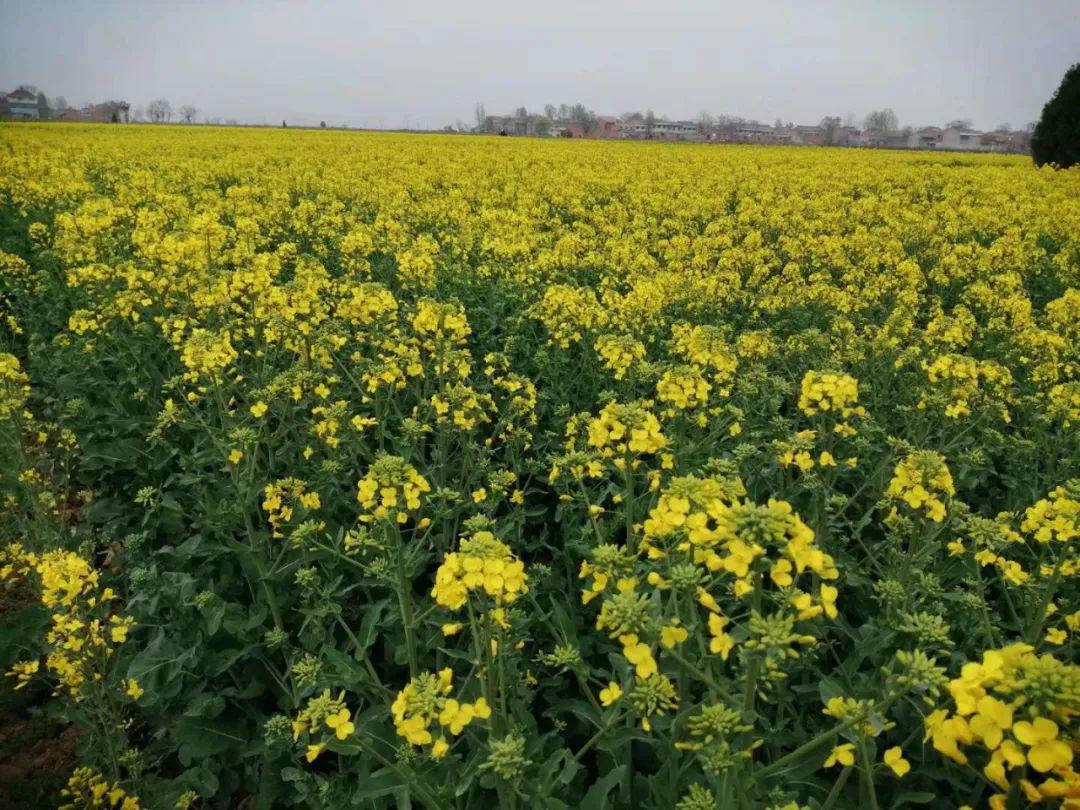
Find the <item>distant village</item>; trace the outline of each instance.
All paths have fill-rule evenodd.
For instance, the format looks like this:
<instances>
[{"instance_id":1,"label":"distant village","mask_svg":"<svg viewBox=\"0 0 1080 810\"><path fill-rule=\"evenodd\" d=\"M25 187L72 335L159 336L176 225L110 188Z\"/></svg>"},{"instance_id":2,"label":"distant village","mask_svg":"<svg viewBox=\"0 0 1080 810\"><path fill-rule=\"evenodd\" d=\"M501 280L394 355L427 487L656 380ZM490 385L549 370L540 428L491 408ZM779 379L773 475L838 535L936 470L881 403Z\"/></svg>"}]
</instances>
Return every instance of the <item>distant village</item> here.
<instances>
[{"instance_id":1,"label":"distant village","mask_svg":"<svg viewBox=\"0 0 1080 810\"><path fill-rule=\"evenodd\" d=\"M129 105L122 101L109 101L85 106L78 109L71 108L61 99L59 105L56 99L51 101L41 92L31 87L23 86L9 93L0 92L0 119L37 121L42 120L101 123L127 123L129 119Z\"/></svg>"},{"instance_id":2,"label":"distant village","mask_svg":"<svg viewBox=\"0 0 1080 810\"><path fill-rule=\"evenodd\" d=\"M815 125L799 125L778 121L773 126L735 117L703 115L696 120L671 120L648 113L629 113L618 116L597 115L579 105L548 105L544 113L529 114L523 107L510 116L486 115L481 105L477 106L475 127L460 124L443 130L507 136L619 140L679 141L740 144L830 146L1021 153L1030 152L1030 129L1014 130L1005 126L986 132L972 128L968 121L955 121L942 127L900 128L891 109L871 112L862 128L843 122L837 117L827 117ZM33 86L23 86L9 93L0 92L0 119L100 123L127 123L145 119L141 107L132 112L127 102L112 100L73 109L60 96L51 101ZM168 123L172 118L172 109L163 98L148 104L145 117L153 123ZM187 104L178 111L181 122L194 124L195 108ZM216 119L205 123L222 123Z\"/></svg>"},{"instance_id":3,"label":"distant village","mask_svg":"<svg viewBox=\"0 0 1080 810\"><path fill-rule=\"evenodd\" d=\"M686 141L775 145L799 145L1026 153L1030 151L1030 132L1002 128L986 132L974 129L966 122L955 122L944 127L928 126L916 129L882 126L874 129L842 124L840 118L827 118L817 125L800 125L777 122L771 125L734 118L712 118L705 116L698 120L670 120L638 114L619 116L599 115L579 116L576 121L542 116L489 116L473 130L502 135L617 140Z\"/></svg>"}]
</instances>

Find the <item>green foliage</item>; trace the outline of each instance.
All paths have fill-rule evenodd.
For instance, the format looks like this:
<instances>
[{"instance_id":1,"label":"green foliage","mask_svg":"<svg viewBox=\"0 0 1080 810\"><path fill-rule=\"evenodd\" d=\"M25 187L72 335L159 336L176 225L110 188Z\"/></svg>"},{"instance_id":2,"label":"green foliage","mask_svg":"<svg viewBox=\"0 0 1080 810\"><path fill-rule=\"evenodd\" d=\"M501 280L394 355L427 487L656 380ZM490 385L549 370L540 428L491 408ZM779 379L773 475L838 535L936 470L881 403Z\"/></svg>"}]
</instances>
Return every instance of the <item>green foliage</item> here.
<instances>
[{"instance_id":1,"label":"green foliage","mask_svg":"<svg viewBox=\"0 0 1080 810\"><path fill-rule=\"evenodd\" d=\"M1080 62L1068 69L1055 93L1046 104L1032 136L1031 149L1036 165L1052 164L1062 168L1068 168L1080 162Z\"/></svg>"}]
</instances>

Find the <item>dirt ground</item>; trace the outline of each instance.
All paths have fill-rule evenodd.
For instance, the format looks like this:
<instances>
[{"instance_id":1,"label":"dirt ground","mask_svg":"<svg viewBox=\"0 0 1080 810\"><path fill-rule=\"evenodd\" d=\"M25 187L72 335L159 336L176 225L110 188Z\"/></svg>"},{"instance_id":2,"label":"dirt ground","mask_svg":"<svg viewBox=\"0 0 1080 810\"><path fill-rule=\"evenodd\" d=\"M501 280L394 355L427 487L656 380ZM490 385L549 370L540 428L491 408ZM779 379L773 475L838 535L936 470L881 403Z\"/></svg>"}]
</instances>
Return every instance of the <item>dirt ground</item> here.
<instances>
[{"instance_id":1,"label":"dirt ground","mask_svg":"<svg viewBox=\"0 0 1080 810\"><path fill-rule=\"evenodd\" d=\"M14 679L3 674L18 652L28 617L27 607L33 603L30 593L17 587L13 589L0 589L0 647L5 653L0 664L0 808L20 808L46 810L57 807L61 802L60 792L76 764L77 728L66 725L55 717L53 700L47 688L39 685L16 691Z\"/></svg>"},{"instance_id":2,"label":"dirt ground","mask_svg":"<svg viewBox=\"0 0 1080 810\"><path fill-rule=\"evenodd\" d=\"M56 808L60 802L60 791L75 766L78 731L74 726L63 727L48 719L39 707L26 705L20 698L19 693L13 693L6 682L0 690L0 808Z\"/></svg>"}]
</instances>

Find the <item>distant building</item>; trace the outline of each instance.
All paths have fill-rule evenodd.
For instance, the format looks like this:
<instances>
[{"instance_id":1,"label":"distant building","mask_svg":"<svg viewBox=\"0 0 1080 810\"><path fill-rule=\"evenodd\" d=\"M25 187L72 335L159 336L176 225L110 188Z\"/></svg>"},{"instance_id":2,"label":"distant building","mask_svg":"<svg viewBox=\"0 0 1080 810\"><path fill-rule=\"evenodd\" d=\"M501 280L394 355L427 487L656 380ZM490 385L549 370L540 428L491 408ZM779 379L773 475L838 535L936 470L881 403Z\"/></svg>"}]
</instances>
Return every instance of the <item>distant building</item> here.
<instances>
[{"instance_id":1,"label":"distant building","mask_svg":"<svg viewBox=\"0 0 1080 810\"><path fill-rule=\"evenodd\" d=\"M1030 136L1027 132L1019 131L997 130L989 133L984 133L981 140L982 148L987 151L1009 153L1028 153L1030 149Z\"/></svg>"},{"instance_id":2,"label":"distant building","mask_svg":"<svg viewBox=\"0 0 1080 810\"><path fill-rule=\"evenodd\" d=\"M779 144L801 144L803 142L794 126L772 127L772 142Z\"/></svg>"},{"instance_id":3,"label":"distant building","mask_svg":"<svg viewBox=\"0 0 1080 810\"><path fill-rule=\"evenodd\" d=\"M589 131L588 137L604 139L618 139L621 135L621 120L615 116L597 116L595 121Z\"/></svg>"},{"instance_id":4,"label":"distant building","mask_svg":"<svg viewBox=\"0 0 1080 810\"><path fill-rule=\"evenodd\" d=\"M794 133L797 139L795 142L807 145L824 145L826 140L826 132L821 126L795 126Z\"/></svg>"},{"instance_id":5,"label":"distant building","mask_svg":"<svg viewBox=\"0 0 1080 810\"><path fill-rule=\"evenodd\" d=\"M776 130L771 126L752 123L743 123L735 126L731 133L731 140L736 142L755 143L775 143L777 140Z\"/></svg>"},{"instance_id":6,"label":"distant building","mask_svg":"<svg viewBox=\"0 0 1080 810\"><path fill-rule=\"evenodd\" d=\"M944 149L979 151L983 150L982 141L982 133L972 129L954 127L950 127L941 131L939 143L937 148Z\"/></svg>"},{"instance_id":7,"label":"distant building","mask_svg":"<svg viewBox=\"0 0 1080 810\"><path fill-rule=\"evenodd\" d=\"M128 123L129 119L129 103L122 101L108 101L103 103L91 106L91 116L94 121L105 123Z\"/></svg>"},{"instance_id":8,"label":"distant building","mask_svg":"<svg viewBox=\"0 0 1080 810\"><path fill-rule=\"evenodd\" d=\"M627 139L646 139L671 141L696 140L703 140L704 137L698 124L690 121L679 121L655 120L650 126L643 121L636 120L631 122L620 122L620 137Z\"/></svg>"},{"instance_id":9,"label":"distant building","mask_svg":"<svg viewBox=\"0 0 1080 810\"><path fill-rule=\"evenodd\" d=\"M13 92L5 94L0 94L0 117L21 120L39 120L41 114L38 103L38 98L36 94L22 89L18 89Z\"/></svg>"},{"instance_id":10,"label":"distant building","mask_svg":"<svg viewBox=\"0 0 1080 810\"><path fill-rule=\"evenodd\" d=\"M835 134L835 144L841 146L859 146L862 135L861 130L856 127L849 126L845 126L838 129Z\"/></svg>"},{"instance_id":11,"label":"distant building","mask_svg":"<svg viewBox=\"0 0 1080 810\"><path fill-rule=\"evenodd\" d=\"M936 148L941 144L942 130L937 127L929 126L931 127L924 127L911 133L908 139L907 146L910 148Z\"/></svg>"},{"instance_id":12,"label":"distant building","mask_svg":"<svg viewBox=\"0 0 1080 810\"><path fill-rule=\"evenodd\" d=\"M642 119L633 121L623 122L621 126L621 136L626 139L646 139L649 135L649 128Z\"/></svg>"},{"instance_id":13,"label":"distant building","mask_svg":"<svg viewBox=\"0 0 1080 810\"><path fill-rule=\"evenodd\" d=\"M617 116L597 116L589 123L574 121L558 121L553 123L549 130L549 135L556 137L587 139L616 139L626 136L625 124Z\"/></svg>"},{"instance_id":14,"label":"distant building","mask_svg":"<svg viewBox=\"0 0 1080 810\"><path fill-rule=\"evenodd\" d=\"M86 106L80 109L69 109L61 111L57 114L58 120L69 122L102 123L129 123L129 106L127 102L121 101L109 101L99 104Z\"/></svg>"}]
</instances>

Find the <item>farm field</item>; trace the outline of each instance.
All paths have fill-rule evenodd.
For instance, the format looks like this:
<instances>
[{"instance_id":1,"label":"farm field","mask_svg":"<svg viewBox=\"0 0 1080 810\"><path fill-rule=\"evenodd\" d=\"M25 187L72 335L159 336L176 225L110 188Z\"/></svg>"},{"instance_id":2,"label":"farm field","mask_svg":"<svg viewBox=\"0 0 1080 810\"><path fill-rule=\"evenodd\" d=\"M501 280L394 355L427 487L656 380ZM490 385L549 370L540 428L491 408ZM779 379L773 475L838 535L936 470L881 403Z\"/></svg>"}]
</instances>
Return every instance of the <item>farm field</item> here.
<instances>
[{"instance_id":1,"label":"farm field","mask_svg":"<svg viewBox=\"0 0 1080 810\"><path fill-rule=\"evenodd\" d=\"M78 761L62 800L68 807L177 808L723 808L1080 807L1080 170L1033 169L1028 158L985 155L162 126L0 125L0 659L6 690L78 728Z\"/></svg>"}]
</instances>

